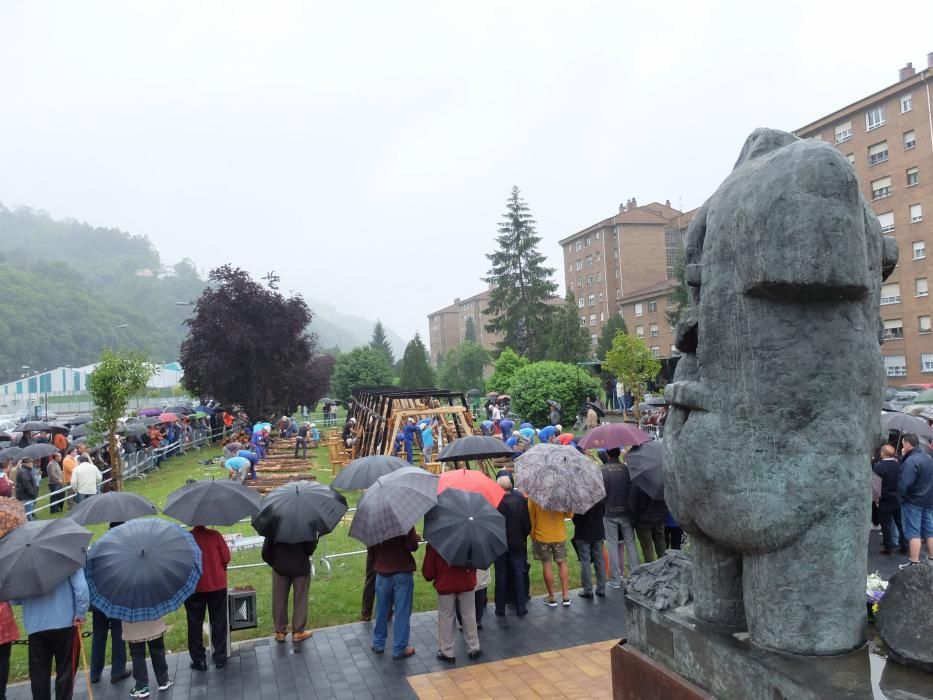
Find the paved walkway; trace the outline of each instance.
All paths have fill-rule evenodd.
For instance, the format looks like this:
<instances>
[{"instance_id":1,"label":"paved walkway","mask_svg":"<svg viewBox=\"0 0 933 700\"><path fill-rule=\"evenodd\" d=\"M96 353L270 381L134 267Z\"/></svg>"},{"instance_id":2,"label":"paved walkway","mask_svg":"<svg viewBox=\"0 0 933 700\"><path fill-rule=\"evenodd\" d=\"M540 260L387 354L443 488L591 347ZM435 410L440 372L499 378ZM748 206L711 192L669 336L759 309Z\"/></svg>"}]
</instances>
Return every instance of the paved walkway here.
<instances>
[{"instance_id":1,"label":"paved walkway","mask_svg":"<svg viewBox=\"0 0 933 700\"><path fill-rule=\"evenodd\" d=\"M523 620L514 616L496 617L489 603L480 634L483 658L470 663L462 638L457 641L455 666L441 662L434 657L438 647L436 612L425 612L412 615L411 643L418 652L407 660L394 661L389 653L377 655L370 651L372 623L357 623L315 630L313 637L298 645L277 643L269 638L240 643L224 670L209 669L206 673L190 671L188 654L173 654L168 657L169 672L175 687L161 694L153 687L152 699L164 700L294 700L308 698L351 700L370 698L402 699L416 697L408 677L480 666L493 662L624 637L624 606L622 592L610 589L605 599L583 600L573 591L571 608L547 608L538 596L529 602L529 613ZM106 670L103 681L93 687L96 700L127 700L133 683L132 678L112 685ZM8 688L9 700L29 700L29 685L21 684ZM87 698L86 682L82 673L77 680L75 698ZM492 673L501 674L501 667L492 666Z\"/></svg>"}]
</instances>

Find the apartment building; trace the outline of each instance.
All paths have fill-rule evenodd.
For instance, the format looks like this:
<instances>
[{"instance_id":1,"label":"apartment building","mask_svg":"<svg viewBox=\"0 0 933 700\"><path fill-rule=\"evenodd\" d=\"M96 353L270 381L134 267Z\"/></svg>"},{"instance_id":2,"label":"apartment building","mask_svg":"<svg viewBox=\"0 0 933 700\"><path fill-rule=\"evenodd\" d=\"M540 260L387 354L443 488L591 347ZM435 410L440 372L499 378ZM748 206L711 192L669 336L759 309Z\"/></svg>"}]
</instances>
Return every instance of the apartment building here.
<instances>
[{"instance_id":1,"label":"apartment building","mask_svg":"<svg viewBox=\"0 0 933 700\"><path fill-rule=\"evenodd\" d=\"M654 287L674 277L674 267L682 249L686 228L695 211L685 213L671 207L669 202L640 205L634 198L619 206L619 212L561 240L563 253L566 288L574 293L578 307L581 326L587 327L594 345L610 315L620 312L620 305L632 295ZM661 347L661 357L669 356L669 344Z\"/></svg>"},{"instance_id":2,"label":"apartment building","mask_svg":"<svg viewBox=\"0 0 933 700\"><path fill-rule=\"evenodd\" d=\"M930 219L933 214L933 129L930 82L933 78L933 56L927 55L927 67L919 72L910 64L900 70L898 82L798 129L795 134L802 138L816 138L834 144L854 165L864 195L878 217L884 233L896 237L899 249L899 263L882 288L879 302L885 341L881 349L889 385L912 383L933 383L933 306L930 302L929 285L933 272L926 243L933 243Z\"/></svg>"},{"instance_id":3,"label":"apartment building","mask_svg":"<svg viewBox=\"0 0 933 700\"><path fill-rule=\"evenodd\" d=\"M488 305L491 289L489 288L477 294L465 299L456 298L453 304L428 314L430 355L436 365L439 357L463 341L466 332L468 318L473 320L477 340L486 350L494 350L496 344L500 339L500 334L488 332L485 327L491 318L484 312Z\"/></svg>"},{"instance_id":4,"label":"apartment building","mask_svg":"<svg viewBox=\"0 0 933 700\"><path fill-rule=\"evenodd\" d=\"M666 279L632 292L625 295L619 304L619 311L626 324L628 333L643 340L656 358L663 359L681 354L674 347L674 330L668 322L666 314L668 307L668 298L678 282L674 279Z\"/></svg>"}]
</instances>

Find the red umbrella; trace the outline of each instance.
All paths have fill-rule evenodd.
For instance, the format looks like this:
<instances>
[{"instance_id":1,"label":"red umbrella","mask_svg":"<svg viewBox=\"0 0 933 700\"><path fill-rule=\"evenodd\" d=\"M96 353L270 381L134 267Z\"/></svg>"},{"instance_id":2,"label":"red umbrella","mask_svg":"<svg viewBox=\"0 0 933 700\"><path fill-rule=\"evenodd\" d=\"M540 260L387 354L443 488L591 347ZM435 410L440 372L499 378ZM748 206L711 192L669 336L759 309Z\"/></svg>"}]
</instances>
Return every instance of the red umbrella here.
<instances>
[{"instance_id":1,"label":"red umbrella","mask_svg":"<svg viewBox=\"0 0 933 700\"><path fill-rule=\"evenodd\" d=\"M468 469L459 469L444 472L440 476L438 484L438 494L449 488L479 493L496 509L504 496L504 490L494 481L482 472Z\"/></svg>"},{"instance_id":2,"label":"red umbrella","mask_svg":"<svg viewBox=\"0 0 933 700\"><path fill-rule=\"evenodd\" d=\"M159 416L159 420L161 423L174 422L179 420L178 415L174 413L167 412L163 413Z\"/></svg>"},{"instance_id":3,"label":"red umbrella","mask_svg":"<svg viewBox=\"0 0 933 700\"><path fill-rule=\"evenodd\" d=\"M649 441L653 438L635 426L624 423L608 423L587 431L585 435L577 444L582 450L599 448L608 449L639 445Z\"/></svg>"}]
</instances>

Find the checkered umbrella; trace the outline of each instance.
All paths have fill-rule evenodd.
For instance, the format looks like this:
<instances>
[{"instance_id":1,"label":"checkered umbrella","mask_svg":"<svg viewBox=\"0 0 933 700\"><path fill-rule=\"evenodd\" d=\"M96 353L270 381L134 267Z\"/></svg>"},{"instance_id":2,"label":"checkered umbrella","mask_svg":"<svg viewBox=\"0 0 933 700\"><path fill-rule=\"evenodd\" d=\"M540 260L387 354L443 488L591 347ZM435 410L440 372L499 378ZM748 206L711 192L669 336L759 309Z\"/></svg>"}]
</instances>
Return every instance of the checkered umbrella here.
<instances>
[{"instance_id":1,"label":"checkered umbrella","mask_svg":"<svg viewBox=\"0 0 933 700\"><path fill-rule=\"evenodd\" d=\"M375 545L388 539L406 534L428 510L437 504L438 477L418 467L405 467L377 479L361 498L348 533L368 546Z\"/></svg>"},{"instance_id":2,"label":"checkered umbrella","mask_svg":"<svg viewBox=\"0 0 933 700\"><path fill-rule=\"evenodd\" d=\"M547 510L563 512L584 513L606 496L600 467L572 447L558 444L544 443L535 445L515 459L516 473L515 487L525 493L540 506Z\"/></svg>"},{"instance_id":3,"label":"checkered umbrella","mask_svg":"<svg viewBox=\"0 0 933 700\"><path fill-rule=\"evenodd\" d=\"M92 605L109 617L130 622L137 622L157 619L179 608L194 591L202 573L202 557L200 549L192 536L180 527L164 519L144 518L131 521L110 530L101 537L90 550L87 561L86 572Z\"/></svg>"}]
</instances>

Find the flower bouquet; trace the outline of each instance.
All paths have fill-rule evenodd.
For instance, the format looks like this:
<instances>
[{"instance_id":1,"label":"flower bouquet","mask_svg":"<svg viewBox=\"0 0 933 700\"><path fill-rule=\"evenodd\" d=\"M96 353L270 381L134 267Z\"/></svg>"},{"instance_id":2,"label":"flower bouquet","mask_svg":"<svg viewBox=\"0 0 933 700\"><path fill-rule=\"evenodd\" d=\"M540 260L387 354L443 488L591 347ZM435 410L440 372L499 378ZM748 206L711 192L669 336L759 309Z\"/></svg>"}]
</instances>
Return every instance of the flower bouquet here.
<instances>
[{"instance_id":1,"label":"flower bouquet","mask_svg":"<svg viewBox=\"0 0 933 700\"><path fill-rule=\"evenodd\" d=\"M874 621L874 617L877 612L879 602L883 597L887 588L888 582L882 579L877 571L867 576L866 589L866 602L869 621Z\"/></svg>"}]
</instances>

